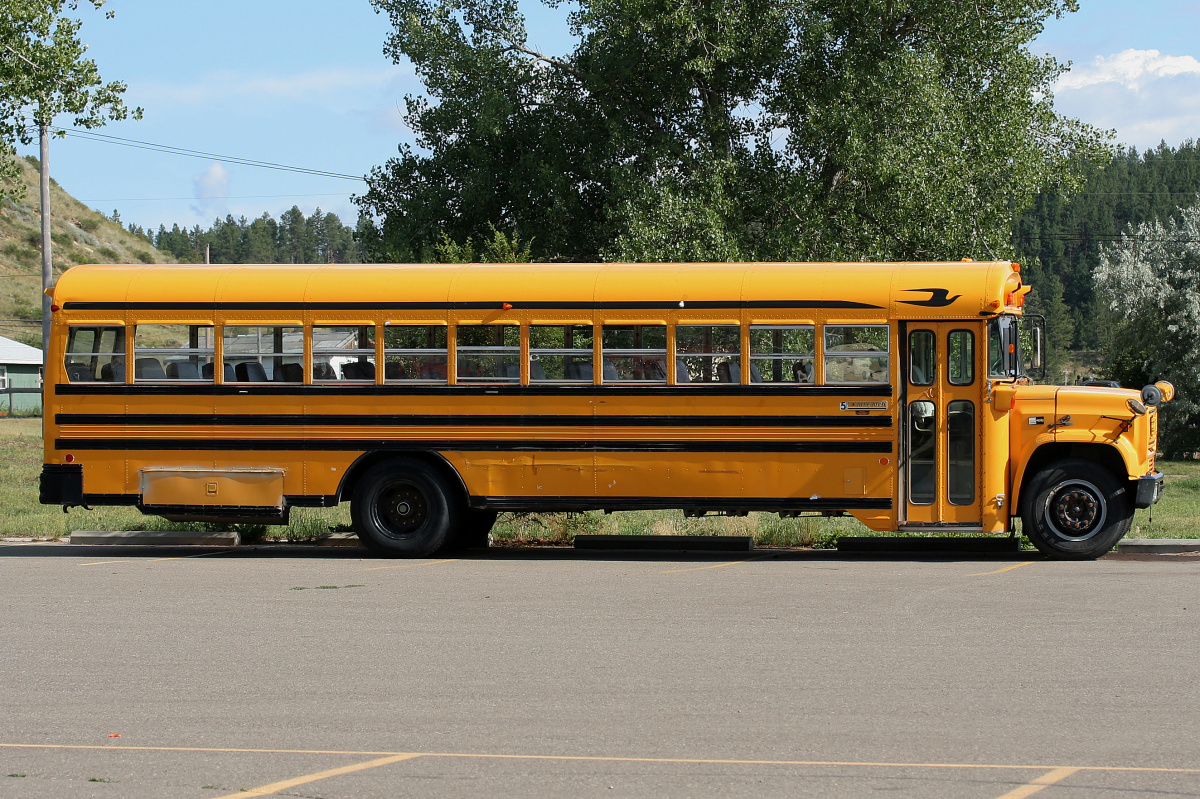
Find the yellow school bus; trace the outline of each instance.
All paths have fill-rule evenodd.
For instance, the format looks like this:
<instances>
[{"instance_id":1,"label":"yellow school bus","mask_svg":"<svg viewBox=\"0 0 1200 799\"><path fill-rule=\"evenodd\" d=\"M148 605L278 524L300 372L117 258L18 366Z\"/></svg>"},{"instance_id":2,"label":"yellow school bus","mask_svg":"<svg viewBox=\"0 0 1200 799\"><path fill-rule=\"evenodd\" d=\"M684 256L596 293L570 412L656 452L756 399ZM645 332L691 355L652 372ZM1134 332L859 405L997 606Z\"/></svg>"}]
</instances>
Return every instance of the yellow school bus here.
<instances>
[{"instance_id":1,"label":"yellow school bus","mask_svg":"<svg viewBox=\"0 0 1200 799\"><path fill-rule=\"evenodd\" d=\"M291 507L327 507L349 500L356 531L365 544L384 555L423 557L452 546L479 544L501 511L681 509L688 513L850 514L872 530L1007 533L1020 516L1024 532L1042 551L1063 558L1094 558L1109 550L1128 528L1133 510L1157 502L1163 481L1155 462L1158 405L1174 394L1168 383L1132 390L1035 385L1024 373L1023 350L1038 349L1043 331L1035 324L1024 345L1017 327L1027 293L1017 263L870 263L79 266L63 274L54 290L45 392L46 430L41 502L66 506L127 505L171 519L285 523Z\"/></svg>"}]
</instances>

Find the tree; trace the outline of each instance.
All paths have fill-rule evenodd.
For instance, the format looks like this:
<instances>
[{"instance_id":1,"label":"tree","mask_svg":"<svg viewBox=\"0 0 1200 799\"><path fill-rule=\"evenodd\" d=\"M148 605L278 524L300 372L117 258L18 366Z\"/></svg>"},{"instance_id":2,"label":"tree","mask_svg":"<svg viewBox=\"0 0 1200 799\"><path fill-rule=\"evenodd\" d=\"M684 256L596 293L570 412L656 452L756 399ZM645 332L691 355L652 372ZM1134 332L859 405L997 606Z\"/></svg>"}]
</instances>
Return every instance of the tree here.
<instances>
[{"instance_id":1,"label":"tree","mask_svg":"<svg viewBox=\"0 0 1200 799\"><path fill-rule=\"evenodd\" d=\"M1095 275L1095 291L1111 315L1106 350L1110 373L1124 385L1140 385L1163 378L1173 383L1177 390L1176 400L1164 406L1159 429L1160 447L1171 458L1185 451L1200 451L1200 317L1200 205L1181 209L1178 220L1152 221L1129 227L1116 243L1102 249Z\"/></svg>"},{"instance_id":2,"label":"tree","mask_svg":"<svg viewBox=\"0 0 1200 799\"><path fill-rule=\"evenodd\" d=\"M1010 254L1012 219L1042 188L1078 186L1080 155L1098 163L1107 156L1104 133L1053 112L1051 86L1064 69L1052 59L1033 56L1026 47L1048 18L1076 10L1074 0L988 0L966 8L952 0L812 0L700 0L666 5L650 0L581 0L569 20L577 44L569 54L542 53L528 43L522 18L513 0L371 0L395 25L384 53L412 63L425 85L425 95L406 97L406 119L417 141L370 174L368 192L356 200L373 228L359 237L369 259L417 258L447 237L456 242L488 239L489 225L535 243L535 257L559 259L738 259L951 258Z\"/></svg>"},{"instance_id":3,"label":"tree","mask_svg":"<svg viewBox=\"0 0 1200 799\"><path fill-rule=\"evenodd\" d=\"M74 126L93 128L130 116L141 118L141 108L129 110L121 99L127 85L120 82L103 83L94 60L84 57L87 49L77 35L82 21L63 16L64 9L77 10L80 0L0 0L0 195L19 196L23 189L17 178L19 173L13 160L17 143L30 144L40 125L50 125L59 114L74 114ZM107 0L83 0L99 10Z\"/></svg>"}]
</instances>

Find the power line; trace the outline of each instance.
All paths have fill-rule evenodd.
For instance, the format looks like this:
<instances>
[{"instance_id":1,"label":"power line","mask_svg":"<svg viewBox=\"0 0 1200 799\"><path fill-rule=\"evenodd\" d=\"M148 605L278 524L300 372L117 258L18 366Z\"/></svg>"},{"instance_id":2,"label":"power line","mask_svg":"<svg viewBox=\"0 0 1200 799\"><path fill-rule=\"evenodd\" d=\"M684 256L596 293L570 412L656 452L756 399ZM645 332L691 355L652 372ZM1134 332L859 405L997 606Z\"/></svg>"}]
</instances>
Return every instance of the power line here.
<instances>
[{"instance_id":1,"label":"power line","mask_svg":"<svg viewBox=\"0 0 1200 799\"><path fill-rule=\"evenodd\" d=\"M346 197L348 192L339 192L337 193L296 194L252 195L240 195L221 197L169 197L147 198L116 198L100 199L80 198L80 202L87 204L94 204L114 202L150 202L173 201L197 201L247 199L313 197Z\"/></svg>"},{"instance_id":2,"label":"power line","mask_svg":"<svg viewBox=\"0 0 1200 799\"><path fill-rule=\"evenodd\" d=\"M216 160L233 164L326 177L358 181L364 181L363 176L359 176L255 160L188 149L96 133L91 131L53 127L54 132L88 140L163 153L208 160Z\"/></svg>"}]
</instances>

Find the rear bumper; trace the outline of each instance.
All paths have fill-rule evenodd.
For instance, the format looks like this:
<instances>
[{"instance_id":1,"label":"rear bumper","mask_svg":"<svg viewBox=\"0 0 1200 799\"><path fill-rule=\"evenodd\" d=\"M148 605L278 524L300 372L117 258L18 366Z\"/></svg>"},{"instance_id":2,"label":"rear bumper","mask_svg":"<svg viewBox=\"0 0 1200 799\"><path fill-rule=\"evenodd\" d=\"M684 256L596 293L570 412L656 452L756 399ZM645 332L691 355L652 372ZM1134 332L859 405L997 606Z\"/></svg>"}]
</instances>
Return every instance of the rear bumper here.
<instances>
[{"instance_id":1,"label":"rear bumper","mask_svg":"<svg viewBox=\"0 0 1200 799\"><path fill-rule=\"evenodd\" d=\"M1153 474L1140 477L1135 481L1136 485L1134 500L1134 508L1147 508L1159 501L1163 488L1163 475L1160 471Z\"/></svg>"}]
</instances>

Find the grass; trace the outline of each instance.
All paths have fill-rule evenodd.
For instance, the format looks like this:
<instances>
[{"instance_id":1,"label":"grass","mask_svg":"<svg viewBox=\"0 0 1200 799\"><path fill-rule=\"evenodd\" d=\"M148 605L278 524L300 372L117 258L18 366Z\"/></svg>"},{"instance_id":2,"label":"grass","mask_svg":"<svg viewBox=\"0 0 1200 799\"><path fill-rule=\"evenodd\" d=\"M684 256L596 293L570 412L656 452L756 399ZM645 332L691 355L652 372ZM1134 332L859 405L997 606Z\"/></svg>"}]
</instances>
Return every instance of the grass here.
<instances>
[{"instance_id":1,"label":"grass","mask_svg":"<svg viewBox=\"0 0 1200 799\"><path fill-rule=\"evenodd\" d=\"M260 536L272 540L307 541L330 532L350 532L348 504L328 509L292 508L290 524L285 526L184 524L144 515L129 507L99 507L91 511L75 508L65 515L59 507L38 504L38 482L42 461L41 418L0 417L0 506L6 510L0 518L0 536L52 539L68 535L75 530L238 530L246 541ZM583 513L501 514L492 532L497 545L569 545L577 534L752 535L757 546L806 547L835 547L838 536L873 534L851 517L815 517L783 518L767 513L752 513L743 517L710 516L698 518L684 517L681 511L642 511L607 514L596 511ZM1171 461L1158 464L1166 475L1166 490L1160 503L1151 509L1136 511L1129 538L1200 538L1200 461Z\"/></svg>"}]
</instances>

